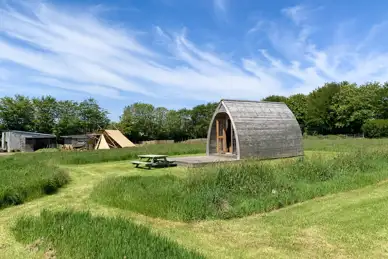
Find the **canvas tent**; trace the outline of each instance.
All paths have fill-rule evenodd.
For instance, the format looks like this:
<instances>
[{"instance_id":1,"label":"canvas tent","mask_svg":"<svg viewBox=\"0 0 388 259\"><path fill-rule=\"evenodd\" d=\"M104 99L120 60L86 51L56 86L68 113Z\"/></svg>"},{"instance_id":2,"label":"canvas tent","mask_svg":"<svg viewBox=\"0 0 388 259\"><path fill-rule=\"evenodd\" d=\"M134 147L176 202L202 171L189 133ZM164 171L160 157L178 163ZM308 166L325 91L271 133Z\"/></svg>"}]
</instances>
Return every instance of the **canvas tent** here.
<instances>
[{"instance_id":1,"label":"canvas tent","mask_svg":"<svg viewBox=\"0 0 388 259\"><path fill-rule=\"evenodd\" d=\"M118 130L104 130L100 136L96 146L95 147L96 150L103 149L119 148L134 147L135 145L129 140Z\"/></svg>"}]
</instances>

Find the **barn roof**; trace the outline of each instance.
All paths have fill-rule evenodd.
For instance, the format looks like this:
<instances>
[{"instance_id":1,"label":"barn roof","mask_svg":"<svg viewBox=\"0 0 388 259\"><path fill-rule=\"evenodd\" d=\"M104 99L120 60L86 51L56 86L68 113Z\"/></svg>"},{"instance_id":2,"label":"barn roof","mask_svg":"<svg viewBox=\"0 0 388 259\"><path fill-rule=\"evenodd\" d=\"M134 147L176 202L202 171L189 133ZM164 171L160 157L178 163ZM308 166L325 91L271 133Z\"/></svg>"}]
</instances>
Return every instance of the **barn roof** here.
<instances>
[{"instance_id":1,"label":"barn roof","mask_svg":"<svg viewBox=\"0 0 388 259\"><path fill-rule=\"evenodd\" d=\"M15 130L5 130L2 132L10 132L22 135L28 138L56 138L56 136L52 134L48 134L36 132L31 132Z\"/></svg>"}]
</instances>

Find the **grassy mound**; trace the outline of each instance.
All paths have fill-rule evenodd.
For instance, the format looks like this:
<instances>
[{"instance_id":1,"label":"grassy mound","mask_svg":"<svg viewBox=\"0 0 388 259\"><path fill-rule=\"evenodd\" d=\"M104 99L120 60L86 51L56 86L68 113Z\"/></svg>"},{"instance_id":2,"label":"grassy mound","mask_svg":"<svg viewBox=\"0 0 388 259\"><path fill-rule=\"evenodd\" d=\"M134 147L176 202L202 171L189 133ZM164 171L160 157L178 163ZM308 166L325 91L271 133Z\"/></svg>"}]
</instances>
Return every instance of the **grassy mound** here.
<instances>
[{"instance_id":1,"label":"grassy mound","mask_svg":"<svg viewBox=\"0 0 388 259\"><path fill-rule=\"evenodd\" d=\"M12 205L20 204L28 200L42 196L46 194L50 194L54 193L62 186L68 183L70 179L67 173L56 166L47 164L46 162L37 160L27 156L12 156L0 159L0 208L3 208Z\"/></svg>"},{"instance_id":2,"label":"grassy mound","mask_svg":"<svg viewBox=\"0 0 388 259\"><path fill-rule=\"evenodd\" d=\"M212 219L224 219L245 216L254 213L268 211L306 200L332 193L354 189L386 179L388 175L386 168L388 164L388 152L357 152L350 154L340 154L335 157L325 159L321 156L295 160L287 160L279 162L262 162L252 161L239 164L197 169L193 169L187 179L179 179L173 176L151 177L122 177L110 178L95 187L91 197L96 201L106 205L134 211L151 216L184 221Z\"/></svg>"},{"instance_id":3,"label":"grassy mound","mask_svg":"<svg viewBox=\"0 0 388 259\"><path fill-rule=\"evenodd\" d=\"M32 244L36 250L42 249L47 254L55 255L60 258L127 258L145 258L149 259L154 258L204 258L199 254L180 247L177 243L171 241L161 236L151 233L149 229L143 226L137 225L129 221L119 218L92 217L89 213L83 212L71 213L73 212L56 212L42 211L40 217L24 217L19 219L13 229L13 231L17 240L27 244Z\"/></svg>"},{"instance_id":4,"label":"grassy mound","mask_svg":"<svg viewBox=\"0 0 388 259\"><path fill-rule=\"evenodd\" d=\"M125 160L137 158L138 154L144 154L151 153L172 155L204 153L204 143L198 144L172 144L150 145L131 148L91 151L57 152L59 149L46 149L39 152L31 153L16 154L11 157L0 157L0 209L12 205L16 205L43 195L54 193L59 188L69 182L69 175L57 166L68 164L83 164Z\"/></svg>"}]
</instances>

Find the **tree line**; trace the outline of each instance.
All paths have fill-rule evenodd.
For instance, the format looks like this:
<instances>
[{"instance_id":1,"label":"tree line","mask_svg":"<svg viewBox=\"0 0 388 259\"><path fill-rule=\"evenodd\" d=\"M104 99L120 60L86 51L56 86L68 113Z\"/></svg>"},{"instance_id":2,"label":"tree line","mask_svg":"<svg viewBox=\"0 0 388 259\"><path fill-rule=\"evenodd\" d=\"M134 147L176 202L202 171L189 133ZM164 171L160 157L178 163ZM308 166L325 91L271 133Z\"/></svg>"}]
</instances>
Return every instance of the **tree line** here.
<instances>
[{"instance_id":1,"label":"tree line","mask_svg":"<svg viewBox=\"0 0 388 259\"><path fill-rule=\"evenodd\" d=\"M87 99L81 102L77 102L68 100L64 101L59 101L50 96L44 96L40 98L31 98L20 95L16 95L13 97L6 97L0 98L0 129L5 130L11 130L30 131L44 133L54 134L58 136L89 133L96 130L103 129L109 125L108 112L100 107L94 98Z\"/></svg>"},{"instance_id":2,"label":"tree line","mask_svg":"<svg viewBox=\"0 0 388 259\"><path fill-rule=\"evenodd\" d=\"M308 95L298 94L287 97L275 95L262 99L266 101L278 101L285 102L295 115L304 133L309 134L358 134L363 133L363 125L367 122L373 120L388 120L388 83L371 82L360 85L344 81L342 82L331 82L310 92Z\"/></svg>"},{"instance_id":3,"label":"tree line","mask_svg":"<svg viewBox=\"0 0 388 259\"><path fill-rule=\"evenodd\" d=\"M67 101L60 101L50 96L44 96L40 98L30 98L20 95L0 98L0 129L22 130L56 134L56 136L88 133L107 128L119 129L134 142L158 139L171 139L177 141L195 138L205 138L211 118L218 103L213 102L196 106L191 109L170 110L163 107L156 107L151 104L137 102L125 107L118 122L111 122L108 118L108 112L100 107L94 99L90 98L81 102ZM303 133L308 134L359 134L365 131L372 132L371 136L386 136L380 131L388 131L388 83L372 82L358 85L344 81L327 83L306 95L302 94L296 94L288 97L275 95L265 97L262 101L284 102L291 109L299 123Z\"/></svg>"}]
</instances>

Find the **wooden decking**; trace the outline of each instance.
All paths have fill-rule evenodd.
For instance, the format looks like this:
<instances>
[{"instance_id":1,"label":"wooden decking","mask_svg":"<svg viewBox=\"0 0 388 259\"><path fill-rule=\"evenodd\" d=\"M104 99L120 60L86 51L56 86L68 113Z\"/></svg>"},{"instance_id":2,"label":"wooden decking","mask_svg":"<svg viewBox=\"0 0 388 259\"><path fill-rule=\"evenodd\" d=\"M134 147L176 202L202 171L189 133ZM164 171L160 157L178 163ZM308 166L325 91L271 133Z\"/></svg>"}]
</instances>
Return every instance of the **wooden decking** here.
<instances>
[{"instance_id":1,"label":"wooden decking","mask_svg":"<svg viewBox=\"0 0 388 259\"><path fill-rule=\"evenodd\" d=\"M213 155L209 156L196 156L178 157L174 157L174 160L178 166L182 166L195 167L207 165L212 164L222 163L231 162L235 162L239 161L233 156L222 156Z\"/></svg>"}]
</instances>

